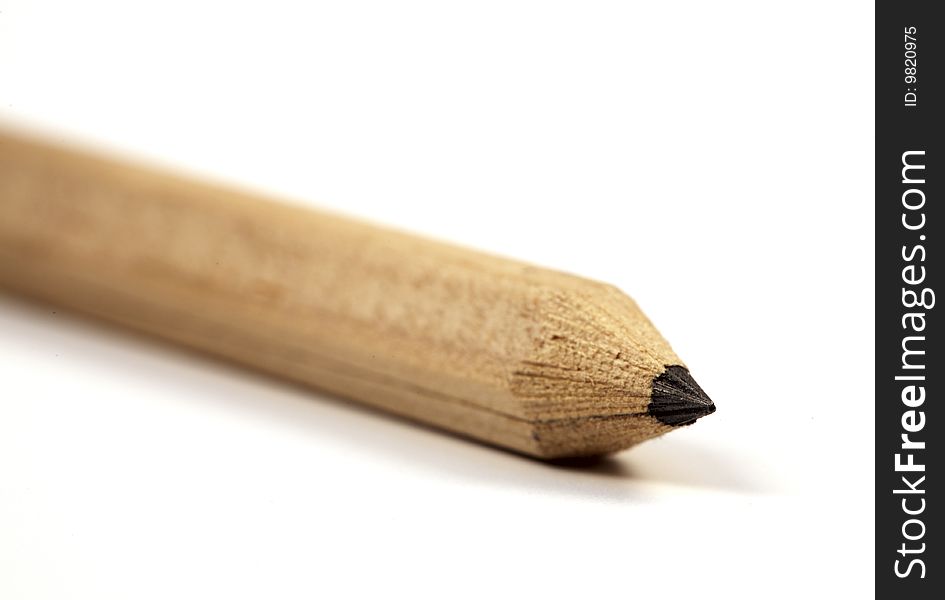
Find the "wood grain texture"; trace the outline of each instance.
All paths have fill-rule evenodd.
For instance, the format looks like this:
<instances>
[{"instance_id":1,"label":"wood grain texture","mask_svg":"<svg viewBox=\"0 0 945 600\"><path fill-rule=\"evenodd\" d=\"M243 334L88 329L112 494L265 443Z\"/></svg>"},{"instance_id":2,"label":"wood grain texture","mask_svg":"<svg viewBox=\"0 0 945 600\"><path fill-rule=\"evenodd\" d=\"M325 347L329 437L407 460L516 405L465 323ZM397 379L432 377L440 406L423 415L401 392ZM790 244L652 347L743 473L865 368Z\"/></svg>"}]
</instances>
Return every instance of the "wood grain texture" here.
<instances>
[{"instance_id":1,"label":"wood grain texture","mask_svg":"<svg viewBox=\"0 0 945 600\"><path fill-rule=\"evenodd\" d=\"M646 414L654 379L669 365L684 365L632 300L612 286L233 191L0 133L0 286L95 315L413 419L540 458L600 454L623 448L673 429Z\"/></svg>"}]
</instances>

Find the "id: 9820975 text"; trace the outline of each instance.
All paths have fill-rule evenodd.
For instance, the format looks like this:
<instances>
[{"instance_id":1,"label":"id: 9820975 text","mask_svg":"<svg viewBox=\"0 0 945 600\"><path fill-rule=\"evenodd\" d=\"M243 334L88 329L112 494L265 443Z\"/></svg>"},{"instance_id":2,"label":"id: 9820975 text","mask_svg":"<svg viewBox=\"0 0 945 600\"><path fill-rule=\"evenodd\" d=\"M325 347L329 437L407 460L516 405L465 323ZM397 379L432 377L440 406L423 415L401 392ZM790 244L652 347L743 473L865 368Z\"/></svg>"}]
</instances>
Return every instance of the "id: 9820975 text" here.
<instances>
[{"instance_id":1,"label":"id: 9820975 text","mask_svg":"<svg viewBox=\"0 0 945 600\"><path fill-rule=\"evenodd\" d=\"M904 96L904 105L908 107L915 107L917 103L917 39L916 35L917 31L916 27L912 26L904 28L904 82L906 86L906 92Z\"/></svg>"}]
</instances>

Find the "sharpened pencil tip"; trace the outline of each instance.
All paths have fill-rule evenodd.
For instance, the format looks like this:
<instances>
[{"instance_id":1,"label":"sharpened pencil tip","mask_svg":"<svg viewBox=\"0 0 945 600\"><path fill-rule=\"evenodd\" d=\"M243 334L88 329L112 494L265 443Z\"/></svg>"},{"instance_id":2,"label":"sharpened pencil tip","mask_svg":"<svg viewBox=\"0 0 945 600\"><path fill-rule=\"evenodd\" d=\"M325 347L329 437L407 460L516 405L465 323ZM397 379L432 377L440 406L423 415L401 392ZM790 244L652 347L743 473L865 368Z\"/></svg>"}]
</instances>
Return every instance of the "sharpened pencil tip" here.
<instances>
[{"instance_id":1,"label":"sharpened pencil tip","mask_svg":"<svg viewBox=\"0 0 945 600\"><path fill-rule=\"evenodd\" d=\"M667 366L664 372L653 380L650 404L648 408L648 414L665 424L678 427L691 424L701 417L715 412L716 408L713 402L693 379L685 367L674 365Z\"/></svg>"}]
</instances>

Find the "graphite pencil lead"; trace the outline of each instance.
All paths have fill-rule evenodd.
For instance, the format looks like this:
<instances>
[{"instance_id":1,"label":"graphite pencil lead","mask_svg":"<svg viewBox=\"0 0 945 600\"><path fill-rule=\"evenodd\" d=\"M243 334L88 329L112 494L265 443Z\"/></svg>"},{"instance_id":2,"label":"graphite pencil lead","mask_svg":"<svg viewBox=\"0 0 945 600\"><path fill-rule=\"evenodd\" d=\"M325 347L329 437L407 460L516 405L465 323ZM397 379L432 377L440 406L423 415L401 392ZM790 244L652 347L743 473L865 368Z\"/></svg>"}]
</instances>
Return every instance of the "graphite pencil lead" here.
<instances>
[{"instance_id":1,"label":"graphite pencil lead","mask_svg":"<svg viewBox=\"0 0 945 600\"><path fill-rule=\"evenodd\" d=\"M712 401L694 380L685 367L675 365L666 367L665 371L653 380L651 398L647 413L666 425L682 426L691 424L701 417L715 412L716 408Z\"/></svg>"}]
</instances>

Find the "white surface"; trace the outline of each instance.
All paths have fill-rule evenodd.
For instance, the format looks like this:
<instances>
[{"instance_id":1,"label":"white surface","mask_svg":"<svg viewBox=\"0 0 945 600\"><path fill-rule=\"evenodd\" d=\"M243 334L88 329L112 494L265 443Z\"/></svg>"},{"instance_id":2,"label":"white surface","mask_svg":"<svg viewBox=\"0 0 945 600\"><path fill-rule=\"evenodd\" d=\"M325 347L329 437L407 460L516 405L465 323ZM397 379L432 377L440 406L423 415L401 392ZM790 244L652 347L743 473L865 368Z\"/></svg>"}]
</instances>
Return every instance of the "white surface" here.
<instances>
[{"instance_id":1,"label":"white surface","mask_svg":"<svg viewBox=\"0 0 945 600\"><path fill-rule=\"evenodd\" d=\"M698 424L584 469L553 467L443 435L64 314L0 297L0 598L683 597L861 597L873 588L873 13L861 2L796 2L789 6L751 2L432 2L242 3L1 0L0 10L0 118L391 224L616 283L639 301L720 408Z\"/></svg>"}]
</instances>

